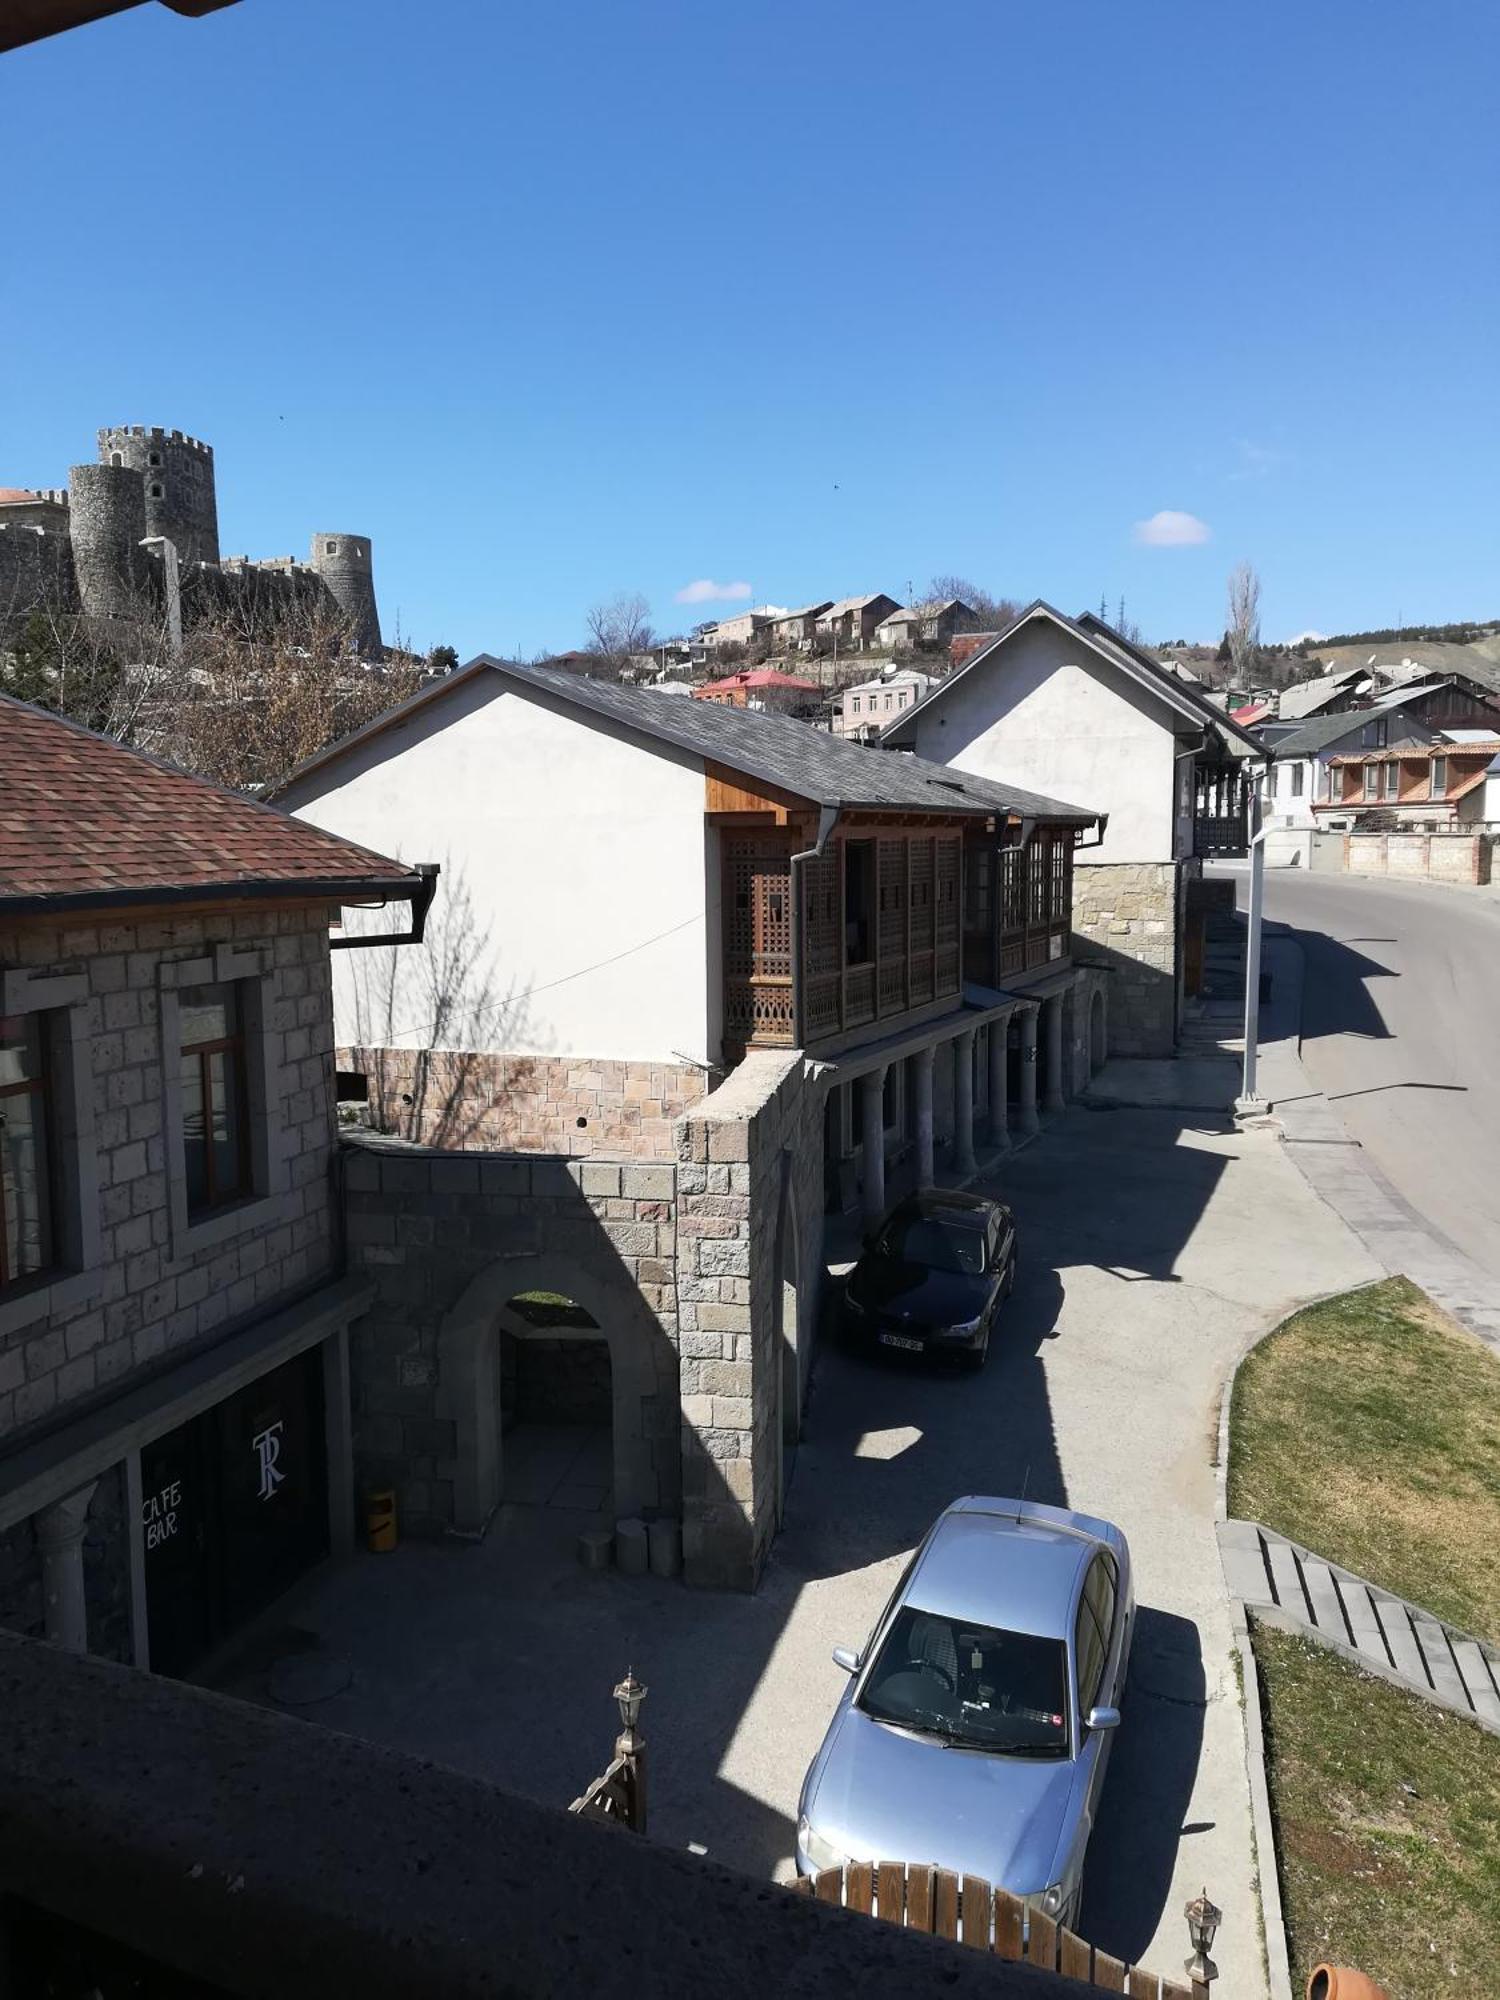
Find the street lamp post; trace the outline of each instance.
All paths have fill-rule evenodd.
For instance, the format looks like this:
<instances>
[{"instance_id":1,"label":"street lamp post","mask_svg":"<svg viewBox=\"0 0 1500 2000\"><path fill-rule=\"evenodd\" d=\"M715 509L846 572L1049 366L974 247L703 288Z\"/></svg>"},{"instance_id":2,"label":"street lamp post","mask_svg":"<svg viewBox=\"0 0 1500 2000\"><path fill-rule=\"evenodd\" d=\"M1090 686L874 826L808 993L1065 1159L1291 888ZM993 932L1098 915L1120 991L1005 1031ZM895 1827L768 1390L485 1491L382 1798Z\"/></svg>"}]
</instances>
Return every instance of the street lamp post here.
<instances>
[{"instance_id":1,"label":"street lamp post","mask_svg":"<svg viewBox=\"0 0 1500 2000\"><path fill-rule=\"evenodd\" d=\"M1247 929L1242 1090L1234 1108L1240 1117L1253 1117L1265 1112L1265 1102L1258 1090L1258 1052L1265 853L1261 795L1258 788L1252 790L1247 803L1251 868Z\"/></svg>"},{"instance_id":2,"label":"street lamp post","mask_svg":"<svg viewBox=\"0 0 1500 2000\"><path fill-rule=\"evenodd\" d=\"M648 1689L635 1676L632 1668L628 1668L626 1678L615 1686L613 1692L623 1724L615 1743L615 1756L620 1766L625 1798L627 1823L636 1833L645 1834L647 1818L647 1799L645 1741L638 1728L640 1710Z\"/></svg>"}]
</instances>

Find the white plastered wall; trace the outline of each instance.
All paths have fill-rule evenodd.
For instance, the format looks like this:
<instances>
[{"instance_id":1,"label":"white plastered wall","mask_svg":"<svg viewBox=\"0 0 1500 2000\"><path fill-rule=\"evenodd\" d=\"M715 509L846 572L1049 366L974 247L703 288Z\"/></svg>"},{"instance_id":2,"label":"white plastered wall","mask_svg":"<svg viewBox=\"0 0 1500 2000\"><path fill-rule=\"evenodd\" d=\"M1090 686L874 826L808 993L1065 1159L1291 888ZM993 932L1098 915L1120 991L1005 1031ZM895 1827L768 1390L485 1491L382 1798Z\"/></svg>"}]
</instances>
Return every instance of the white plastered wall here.
<instances>
[{"instance_id":1,"label":"white plastered wall","mask_svg":"<svg viewBox=\"0 0 1500 2000\"><path fill-rule=\"evenodd\" d=\"M438 860L442 868L424 946L334 953L336 1030L339 1043L641 1061L715 1060L719 1054L717 983L708 977L709 950L718 951L718 877L705 829L703 763L689 754L631 739L611 723L485 673L434 700L290 789L283 802L310 822L408 862ZM360 914L360 929L401 928L403 909Z\"/></svg>"},{"instance_id":2,"label":"white plastered wall","mask_svg":"<svg viewBox=\"0 0 1500 2000\"><path fill-rule=\"evenodd\" d=\"M1002 783L1007 782L1072 805L1109 813L1104 844L1079 856L1079 863L1168 862L1174 858L1175 734L1173 710L1052 622L1037 619L956 681L949 693L924 710L901 740L923 757Z\"/></svg>"}]
</instances>

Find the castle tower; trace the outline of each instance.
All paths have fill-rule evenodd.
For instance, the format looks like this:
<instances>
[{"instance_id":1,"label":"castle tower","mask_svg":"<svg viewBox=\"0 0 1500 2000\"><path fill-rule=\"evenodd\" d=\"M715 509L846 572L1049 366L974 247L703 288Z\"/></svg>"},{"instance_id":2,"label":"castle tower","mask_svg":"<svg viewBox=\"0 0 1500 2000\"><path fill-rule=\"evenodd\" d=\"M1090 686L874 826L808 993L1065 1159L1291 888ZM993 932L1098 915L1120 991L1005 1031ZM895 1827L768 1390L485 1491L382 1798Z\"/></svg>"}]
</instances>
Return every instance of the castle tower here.
<instances>
[{"instance_id":1,"label":"castle tower","mask_svg":"<svg viewBox=\"0 0 1500 2000\"><path fill-rule=\"evenodd\" d=\"M146 534L164 536L175 543L180 563L220 561L212 447L180 432L131 426L102 429L97 434L101 464L133 469L144 479Z\"/></svg>"},{"instance_id":2,"label":"castle tower","mask_svg":"<svg viewBox=\"0 0 1500 2000\"><path fill-rule=\"evenodd\" d=\"M139 609L149 559L140 544L147 531L145 483L140 473L128 466L105 463L75 465L69 473L69 514L74 568L83 611L94 617L129 617Z\"/></svg>"},{"instance_id":3,"label":"castle tower","mask_svg":"<svg viewBox=\"0 0 1500 2000\"><path fill-rule=\"evenodd\" d=\"M373 583L371 540L366 537L320 530L311 537L311 564L351 624L353 643L362 655L379 658L383 650Z\"/></svg>"}]
</instances>

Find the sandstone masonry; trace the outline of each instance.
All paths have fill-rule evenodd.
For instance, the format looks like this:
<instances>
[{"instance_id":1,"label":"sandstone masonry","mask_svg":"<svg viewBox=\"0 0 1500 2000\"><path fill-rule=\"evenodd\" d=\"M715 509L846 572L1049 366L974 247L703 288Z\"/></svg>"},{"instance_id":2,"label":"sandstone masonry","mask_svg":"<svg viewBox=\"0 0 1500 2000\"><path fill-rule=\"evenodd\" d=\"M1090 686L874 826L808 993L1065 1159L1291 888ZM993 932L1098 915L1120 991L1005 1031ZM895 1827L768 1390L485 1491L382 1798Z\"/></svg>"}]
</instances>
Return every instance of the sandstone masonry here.
<instances>
[{"instance_id":1,"label":"sandstone masonry","mask_svg":"<svg viewBox=\"0 0 1500 2000\"><path fill-rule=\"evenodd\" d=\"M1180 866L1175 863L1086 864L1080 860L1074 871L1073 956L1079 966L1104 967L1110 973L1109 1044L1111 1054L1126 1056L1162 1056L1174 1053L1181 972L1178 913Z\"/></svg>"}]
</instances>

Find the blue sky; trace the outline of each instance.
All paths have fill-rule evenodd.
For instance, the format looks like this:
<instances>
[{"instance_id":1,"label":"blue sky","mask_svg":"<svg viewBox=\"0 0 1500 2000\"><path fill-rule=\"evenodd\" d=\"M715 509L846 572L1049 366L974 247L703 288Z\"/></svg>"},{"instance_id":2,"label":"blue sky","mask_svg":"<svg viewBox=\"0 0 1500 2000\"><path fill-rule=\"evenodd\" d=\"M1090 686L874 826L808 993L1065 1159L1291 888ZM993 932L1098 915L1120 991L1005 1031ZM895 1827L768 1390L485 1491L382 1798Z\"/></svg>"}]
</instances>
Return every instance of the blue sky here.
<instances>
[{"instance_id":1,"label":"blue sky","mask_svg":"<svg viewBox=\"0 0 1500 2000\"><path fill-rule=\"evenodd\" d=\"M994 590L1078 609L1123 599L1149 640L1218 634L1227 570L1243 557L1261 570L1265 635L1500 614L1500 118L1500 14L1485 5L1337 0L1056 0L754 0L578 0L564 8L437 0L247 0L197 23L153 4L0 60L0 116L11 164L3 265L0 484L60 484L105 422L164 423L213 442L225 552L300 553L315 527L372 534L382 617L416 643L525 652L580 643L591 602L639 589L663 631L734 606L674 600L694 580L749 585L755 600L792 604L962 572Z\"/></svg>"}]
</instances>

